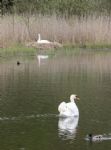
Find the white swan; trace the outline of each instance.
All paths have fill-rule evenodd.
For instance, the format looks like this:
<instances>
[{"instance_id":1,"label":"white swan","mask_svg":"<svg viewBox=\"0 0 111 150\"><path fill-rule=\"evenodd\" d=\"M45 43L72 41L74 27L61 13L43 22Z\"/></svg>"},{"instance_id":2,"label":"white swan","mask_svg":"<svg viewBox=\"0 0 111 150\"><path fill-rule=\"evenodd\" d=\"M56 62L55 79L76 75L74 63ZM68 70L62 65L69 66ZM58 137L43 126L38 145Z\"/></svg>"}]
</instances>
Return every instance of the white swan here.
<instances>
[{"instance_id":1,"label":"white swan","mask_svg":"<svg viewBox=\"0 0 111 150\"><path fill-rule=\"evenodd\" d=\"M50 41L46 40L41 40L41 36L42 35L38 34L38 38L37 43L40 44L47 44L52 43Z\"/></svg>"},{"instance_id":2,"label":"white swan","mask_svg":"<svg viewBox=\"0 0 111 150\"><path fill-rule=\"evenodd\" d=\"M78 124L79 116L75 116L77 117L60 117L58 123L58 127L59 131L58 129L59 133L58 131L59 137L61 137L63 139L74 139L76 137L77 129Z\"/></svg>"},{"instance_id":3,"label":"white swan","mask_svg":"<svg viewBox=\"0 0 111 150\"><path fill-rule=\"evenodd\" d=\"M60 114L59 115L63 117L79 116L79 111L77 107L77 105L76 105L74 100L79 99L79 97L77 95L73 94L70 96L70 101L72 101L68 103L64 102L60 103L59 107L58 105L58 110Z\"/></svg>"}]
</instances>

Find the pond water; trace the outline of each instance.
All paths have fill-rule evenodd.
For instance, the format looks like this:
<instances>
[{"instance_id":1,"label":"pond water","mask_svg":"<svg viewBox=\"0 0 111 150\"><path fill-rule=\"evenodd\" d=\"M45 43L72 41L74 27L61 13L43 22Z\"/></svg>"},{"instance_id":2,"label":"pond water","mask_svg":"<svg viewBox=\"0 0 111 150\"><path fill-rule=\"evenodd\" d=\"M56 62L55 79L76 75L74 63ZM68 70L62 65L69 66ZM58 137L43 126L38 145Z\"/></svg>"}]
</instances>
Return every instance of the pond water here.
<instances>
[{"instance_id":1,"label":"pond water","mask_svg":"<svg viewBox=\"0 0 111 150\"><path fill-rule=\"evenodd\" d=\"M111 54L110 50L81 50L83 49L77 51L73 50L57 51L52 53L48 52L48 56L44 59L38 56L39 52L34 54L25 55L25 54L14 55L14 57L5 55L0 57L0 149L5 150L68 150L98 150L111 149L111 140L109 140L98 142L93 142L85 141L86 134L92 133L96 135L99 134L111 134ZM76 103L79 109L80 114L79 118L75 118L60 119L58 115L58 111L57 109L60 102L64 101L68 102L70 94L74 94L73 93L78 95L81 98ZM65 129L66 126L73 126L72 130ZM20 65L16 65L18 60L20 61ZM46 52L42 52L42 54L46 54Z\"/></svg>"}]
</instances>

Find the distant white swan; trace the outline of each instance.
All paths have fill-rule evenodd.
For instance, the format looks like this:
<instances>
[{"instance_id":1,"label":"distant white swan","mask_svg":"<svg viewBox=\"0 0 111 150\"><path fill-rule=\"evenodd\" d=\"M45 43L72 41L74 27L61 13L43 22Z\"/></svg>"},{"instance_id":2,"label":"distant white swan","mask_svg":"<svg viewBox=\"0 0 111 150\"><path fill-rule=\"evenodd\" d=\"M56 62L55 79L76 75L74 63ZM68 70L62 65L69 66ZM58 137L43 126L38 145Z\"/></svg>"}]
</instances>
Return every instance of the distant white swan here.
<instances>
[{"instance_id":1,"label":"distant white swan","mask_svg":"<svg viewBox=\"0 0 111 150\"><path fill-rule=\"evenodd\" d=\"M50 41L46 40L41 40L41 36L42 35L38 34L38 38L37 43L40 44L47 44L52 43Z\"/></svg>"},{"instance_id":2,"label":"distant white swan","mask_svg":"<svg viewBox=\"0 0 111 150\"><path fill-rule=\"evenodd\" d=\"M78 124L79 116L75 116L77 117L60 117L58 123L58 127L59 131L58 129L59 133L58 131L59 137L61 137L63 139L74 139L76 137L77 129Z\"/></svg>"},{"instance_id":3,"label":"distant white swan","mask_svg":"<svg viewBox=\"0 0 111 150\"><path fill-rule=\"evenodd\" d=\"M58 110L60 114L59 115L63 117L77 116L79 116L79 111L77 106L75 102L76 99L80 99L79 98L77 95L73 94L70 96L70 102L68 103L64 102L60 103L59 107L58 105Z\"/></svg>"}]
</instances>

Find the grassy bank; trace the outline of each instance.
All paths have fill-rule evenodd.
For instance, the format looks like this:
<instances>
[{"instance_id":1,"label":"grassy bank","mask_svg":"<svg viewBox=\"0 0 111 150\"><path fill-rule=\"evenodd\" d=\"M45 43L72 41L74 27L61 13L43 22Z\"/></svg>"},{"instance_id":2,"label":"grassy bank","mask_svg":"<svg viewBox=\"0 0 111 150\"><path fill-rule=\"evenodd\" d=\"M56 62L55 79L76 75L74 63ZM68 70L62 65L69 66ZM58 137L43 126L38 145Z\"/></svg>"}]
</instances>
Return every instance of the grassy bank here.
<instances>
[{"instance_id":1,"label":"grassy bank","mask_svg":"<svg viewBox=\"0 0 111 150\"><path fill-rule=\"evenodd\" d=\"M21 55L25 54L32 55L36 53L36 49L27 47L23 45L19 44L15 44L7 47L1 48L0 49L0 60L3 56L7 56L5 55L10 56L15 56L19 54Z\"/></svg>"},{"instance_id":2,"label":"grassy bank","mask_svg":"<svg viewBox=\"0 0 111 150\"><path fill-rule=\"evenodd\" d=\"M8 47L15 44L15 43L20 44L24 44L25 42L38 40L37 39L37 34L40 33L43 39L47 39L51 41L56 41L61 43L66 46L69 45L80 47L111 47L111 21L110 16L100 16L98 17L94 16L84 17L82 18L74 17L67 19L59 17L54 16L43 16L39 15L31 16L19 16L13 15L11 16L5 16L2 18L0 18L0 47Z\"/></svg>"}]
</instances>

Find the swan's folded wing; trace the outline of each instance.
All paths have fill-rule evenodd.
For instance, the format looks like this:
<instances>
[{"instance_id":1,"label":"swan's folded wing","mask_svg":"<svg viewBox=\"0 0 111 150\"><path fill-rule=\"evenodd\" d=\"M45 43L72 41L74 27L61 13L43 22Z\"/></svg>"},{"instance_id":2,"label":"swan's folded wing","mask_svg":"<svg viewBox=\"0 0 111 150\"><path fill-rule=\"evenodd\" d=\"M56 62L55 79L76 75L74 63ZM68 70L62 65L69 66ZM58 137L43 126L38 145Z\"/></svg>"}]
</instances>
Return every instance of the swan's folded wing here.
<instances>
[{"instance_id":1,"label":"swan's folded wing","mask_svg":"<svg viewBox=\"0 0 111 150\"><path fill-rule=\"evenodd\" d=\"M69 102L71 103L67 103L67 109L70 113L71 114L75 115L73 116L78 116L79 114L79 112L77 106L76 107L75 103L73 103Z\"/></svg>"},{"instance_id":2,"label":"swan's folded wing","mask_svg":"<svg viewBox=\"0 0 111 150\"><path fill-rule=\"evenodd\" d=\"M58 106L58 110L59 112L63 112L66 111L67 107L66 103L64 102L60 103L60 105Z\"/></svg>"}]
</instances>

